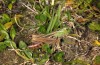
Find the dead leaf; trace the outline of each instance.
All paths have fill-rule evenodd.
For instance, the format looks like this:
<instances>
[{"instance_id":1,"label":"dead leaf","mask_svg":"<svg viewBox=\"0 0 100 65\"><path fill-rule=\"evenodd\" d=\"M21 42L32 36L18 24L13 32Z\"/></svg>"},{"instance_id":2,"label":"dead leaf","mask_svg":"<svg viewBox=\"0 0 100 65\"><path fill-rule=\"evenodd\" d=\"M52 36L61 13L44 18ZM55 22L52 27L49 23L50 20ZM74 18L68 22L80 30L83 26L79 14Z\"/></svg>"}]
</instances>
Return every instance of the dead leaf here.
<instances>
[{"instance_id":1,"label":"dead leaf","mask_svg":"<svg viewBox=\"0 0 100 65\"><path fill-rule=\"evenodd\" d=\"M72 15L77 22L82 23L88 21L88 19L84 18L83 17L78 15L79 14L74 14Z\"/></svg>"},{"instance_id":2,"label":"dead leaf","mask_svg":"<svg viewBox=\"0 0 100 65\"><path fill-rule=\"evenodd\" d=\"M100 13L100 11L97 7L93 6L92 5L93 10L94 10Z\"/></svg>"},{"instance_id":3,"label":"dead leaf","mask_svg":"<svg viewBox=\"0 0 100 65\"><path fill-rule=\"evenodd\" d=\"M100 42L97 40L95 40L94 43L94 45L99 46L100 46Z\"/></svg>"},{"instance_id":4,"label":"dead leaf","mask_svg":"<svg viewBox=\"0 0 100 65\"><path fill-rule=\"evenodd\" d=\"M73 0L66 0L66 6L70 6L75 2Z\"/></svg>"},{"instance_id":5,"label":"dead leaf","mask_svg":"<svg viewBox=\"0 0 100 65\"><path fill-rule=\"evenodd\" d=\"M4 25L6 29L9 29L13 24L13 22L7 22L9 23L5 23Z\"/></svg>"},{"instance_id":6,"label":"dead leaf","mask_svg":"<svg viewBox=\"0 0 100 65\"><path fill-rule=\"evenodd\" d=\"M0 35L0 40L1 42L4 38L4 36L2 35Z\"/></svg>"},{"instance_id":7,"label":"dead leaf","mask_svg":"<svg viewBox=\"0 0 100 65\"><path fill-rule=\"evenodd\" d=\"M82 23L83 22L87 22L85 21L89 20L81 17L79 18L77 18L77 22Z\"/></svg>"},{"instance_id":8,"label":"dead leaf","mask_svg":"<svg viewBox=\"0 0 100 65\"><path fill-rule=\"evenodd\" d=\"M16 19L18 19L24 16L20 14L16 14L18 15L15 15Z\"/></svg>"}]
</instances>

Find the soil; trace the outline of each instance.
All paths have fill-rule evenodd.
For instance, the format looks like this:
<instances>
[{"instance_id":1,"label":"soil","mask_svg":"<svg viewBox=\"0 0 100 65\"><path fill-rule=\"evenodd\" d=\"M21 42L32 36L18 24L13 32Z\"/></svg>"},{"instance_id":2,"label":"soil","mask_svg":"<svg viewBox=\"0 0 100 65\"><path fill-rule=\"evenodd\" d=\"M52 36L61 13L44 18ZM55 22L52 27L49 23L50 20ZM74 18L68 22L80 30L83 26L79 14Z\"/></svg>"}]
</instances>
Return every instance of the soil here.
<instances>
[{"instance_id":1,"label":"soil","mask_svg":"<svg viewBox=\"0 0 100 65\"><path fill-rule=\"evenodd\" d=\"M14 51L9 50L5 50L1 52L0 53L0 65L19 65L25 62L24 61L24 60L17 55Z\"/></svg>"}]
</instances>

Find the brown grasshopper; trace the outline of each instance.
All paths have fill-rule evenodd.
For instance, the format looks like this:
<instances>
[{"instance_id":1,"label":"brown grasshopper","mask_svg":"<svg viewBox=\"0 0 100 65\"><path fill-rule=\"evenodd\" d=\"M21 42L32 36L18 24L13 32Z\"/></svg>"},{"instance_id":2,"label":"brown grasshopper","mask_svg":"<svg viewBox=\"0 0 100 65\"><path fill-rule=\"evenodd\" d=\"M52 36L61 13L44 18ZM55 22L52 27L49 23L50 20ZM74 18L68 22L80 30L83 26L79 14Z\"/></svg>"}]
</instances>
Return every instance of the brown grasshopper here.
<instances>
[{"instance_id":1,"label":"brown grasshopper","mask_svg":"<svg viewBox=\"0 0 100 65\"><path fill-rule=\"evenodd\" d=\"M47 37L46 36L36 35L32 35L31 39L32 38L31 40L32 44L32 45L27 46L30 48L38 48L45 43L49 43L50 44L55 43L59 43L60 41L60 39Z\"/></svg>"}]
</instances>

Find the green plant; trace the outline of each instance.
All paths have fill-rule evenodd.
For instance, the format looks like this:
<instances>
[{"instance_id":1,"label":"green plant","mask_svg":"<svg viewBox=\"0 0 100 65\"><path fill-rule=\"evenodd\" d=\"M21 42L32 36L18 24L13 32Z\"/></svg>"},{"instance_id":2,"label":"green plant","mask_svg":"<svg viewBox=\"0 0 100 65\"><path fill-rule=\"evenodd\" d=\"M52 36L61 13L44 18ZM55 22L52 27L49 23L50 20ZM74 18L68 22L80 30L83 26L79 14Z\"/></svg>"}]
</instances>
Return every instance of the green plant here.
<instances>
[{"instance_id":1,"label":"green plant","mask_svg":"<svg viewBox=\"0 0 100 65\"><path fill-rule=\"evenodd\" d=\"M0 23L0 42L5 45L2 46L0 48L4 46L5 49L7 47L5 42L6 42L6 40L11 40L11 41L14 40L14 37L15 37L16 33L15 33L15 28L13 26L14 23L13 22L10 22L11 18L9 17L9 15L6 14L2 14L2 18ZM9 34L10 31L10 34ZM10 37L12 37L10 38ZM12 38L12 39L11 39Z\"/></svg>"},{"instance_id":2,"label":"green plant","mask_svg":"<svg viewBox=\"0 0 100 65\"><path fill-rule=\"evenodd\" d=\"M96 22L91 22L93 23L90 23L88 27L92 30L95 31L100 31L100 24Z\"/></svg>"},{"instance_id":3,"label":"green plant","mask_svg":"<svg viewBox=\"0 0 100 65\"><path fill-rule=\"evenodd\" d=\"M38 11L38 14L35 15L35 18L38 22L37 24L39 26L39 30L38 31L44 34L44 33L51 33L52 31L56 31L57 29L59 29L58 27L61 27L62 25L61 24L63 24L61 23L61 17L60 16L61 16L61 8L62 8L62 5L58 5L58 4L50 5L49 3L48 6L45 6L46 5L46 2L45 1L41 1L41 3L39 3L39 5L36 4L33 6L36 7L37 10ZM37 9L37 6L39 7L39 9ZM41 4L44 3L44 5ZM57 2L55 1L55 3ZM39 6L39 5L41 5ZM55 9L55 8L57 8ZM63 4L63 3L62 3ZM44 7L44 8L43 8Z\"/></svg>"},{"instance_id":4,"label":"green plant","mask_svg":"<svg viewBox=\"0 0 100 65\"><path fill-rule=\"evenodd\" d=\"M93 63L95 64L93 65L99 65L100 63L100 55L96 56Z\"/></svg>"},{"instance_id":5,"label":"green plant","mask_svg":"<svg viewBox=\"0 0 100 65\"><path fill-rule=\"evenodd\" d=\"M64 56L64 52L57 52L54 56L54 60L59 62L63 62L64 61L63 56Z\"/></svg>"},{"instance_id":6,"label":"green plant","mask_svg":"<svg viewBox=\"0 0 100 65\"><path fill-rule=\"evenodd\" d=\"M19 48L16 46L16 42L14 42L14 39L16 35L16 30L14 26L15 23L17 23L15 19L15 15L12 19L8 14L2 14L1 17L2 15L2 19L0 21L0 51L2 51L8 47L14 49L15 52L24 59L27 60L31 60L31 62L35 61L33 60L31 51L28 49L26 43L22 41L19 42L19 46L20 50L16 50ZM17 18L18 20L18 17ZM21 50L23 51L20 51Z\"/></svg>"}]
</instances>

